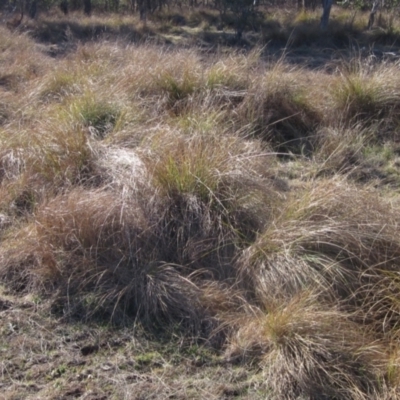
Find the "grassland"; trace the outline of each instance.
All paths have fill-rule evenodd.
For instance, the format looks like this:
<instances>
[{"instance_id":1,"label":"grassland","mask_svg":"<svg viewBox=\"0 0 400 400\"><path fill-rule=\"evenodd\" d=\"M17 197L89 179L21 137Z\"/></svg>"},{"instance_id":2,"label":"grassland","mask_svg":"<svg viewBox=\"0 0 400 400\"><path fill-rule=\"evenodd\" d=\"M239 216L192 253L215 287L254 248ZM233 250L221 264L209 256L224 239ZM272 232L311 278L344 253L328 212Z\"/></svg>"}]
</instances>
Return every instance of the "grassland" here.
<instances>
[{"instance_id":1,"label":"grassland","mask_svg":"<svg viewBox=\"0 0 400 400\"><path fill-rule=\"evenodd\" d=\"M365 31L367 16L337 9L328 32L319 32L317 13L267 13L255 32L247 32L239 43L229 23L220 27L216 13L195 11L179 17L173 12L156 15L145 25L131 16L73 16L43 15L36 21L26 21L14 31L0 28L0 399L329 399L400 399L400 195L400 76L399 29L394 19L380 15L376 29Z\"/></svg>"}]
</instances>

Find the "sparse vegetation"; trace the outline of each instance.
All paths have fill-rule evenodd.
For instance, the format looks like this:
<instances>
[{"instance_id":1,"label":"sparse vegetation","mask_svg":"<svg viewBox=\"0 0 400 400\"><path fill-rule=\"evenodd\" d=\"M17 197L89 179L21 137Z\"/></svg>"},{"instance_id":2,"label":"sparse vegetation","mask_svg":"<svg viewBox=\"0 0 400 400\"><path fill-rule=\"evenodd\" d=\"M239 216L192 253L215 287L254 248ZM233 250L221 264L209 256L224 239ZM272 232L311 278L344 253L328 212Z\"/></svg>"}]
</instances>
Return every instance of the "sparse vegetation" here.
<instances>
[{"instance_id":1,"label":"sparse vegetation","mask_svg":"<svg viewBox=\"0 0 400 400\"><path fill-rule=\"evenodd\" d=\"M338 399L400 399L399 347L400 299L400 167L399 144L400 111L399 48L386 42L397 35L396 19L379 16L380 33L364 30L367 16L335 9L328 30L320 33L317 13L306 10L288 15L279 9L266 16L251 7L251 14L239 29L228 10L161 11L140 22L138 16L40 16L37 21L23 21L15 31L0 26L0 384L3 399L32 398L149 398ZM258 23L251 34L245 26Z\"/></svg>"}]
</instances>

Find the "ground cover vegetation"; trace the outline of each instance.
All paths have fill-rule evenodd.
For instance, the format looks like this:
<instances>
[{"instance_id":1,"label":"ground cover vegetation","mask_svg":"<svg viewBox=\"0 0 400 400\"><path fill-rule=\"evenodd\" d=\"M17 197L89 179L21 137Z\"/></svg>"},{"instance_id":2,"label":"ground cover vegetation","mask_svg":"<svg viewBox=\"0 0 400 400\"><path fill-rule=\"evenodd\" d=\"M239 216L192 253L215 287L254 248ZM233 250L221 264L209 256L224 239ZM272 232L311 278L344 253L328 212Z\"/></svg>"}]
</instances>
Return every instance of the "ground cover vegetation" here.
<instances>
[{"instance_id":1,"label":"ground cover vegetation","mask_svg":"<svg viewBox=\"0 0 400 400\"><path fill-rule=\"evenodd\" d=\"M400 146L400 61L397 20L383 12L375 17L375 29L367 30L369 14L335 8L327 31L320 33L318 12L275 9L268 14L257 14L260 29L237 36L236 27L220 20L219 11L178 9L158 11L140 22L140 16L94 14L90 18L77 13L67 16L56 10L32 20L26 19L15 29L4 24L0 29L0 398L9 399L162 399L166 398L321 399L400 399L400 351L399 344L400 298Z\"/></svg>"}]
</instances>

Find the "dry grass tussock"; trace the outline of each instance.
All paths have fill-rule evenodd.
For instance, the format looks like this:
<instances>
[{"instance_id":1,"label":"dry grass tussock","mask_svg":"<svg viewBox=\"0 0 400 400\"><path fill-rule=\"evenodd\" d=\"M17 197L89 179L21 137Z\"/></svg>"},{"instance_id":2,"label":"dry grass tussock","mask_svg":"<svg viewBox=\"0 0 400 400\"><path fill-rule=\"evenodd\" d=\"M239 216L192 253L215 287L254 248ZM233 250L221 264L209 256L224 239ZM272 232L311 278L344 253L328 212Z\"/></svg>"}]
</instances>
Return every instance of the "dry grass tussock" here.
<instances>
[{"instance_id":1,"label":"dry grass tussock","mask_svg":"<svg viewBox=\"0 0 400 400\"><path fill-rule=\"evenodd\" d=\"M169 136L169 147L158 148L156 143L168 143L167 138L157 137L135 154L126 150L111 150L109 155L104 153L98 167L107 186L102 189L77 188L43 202L37 207L25 226L11 231L4 240L2 274L16 290L26 291L43 288L47 293L56 292L64 312L91 317L101 312L120 322L123 315L134 317L139 314L145 324L163 326L166 321L182 323L199 334L212 316L211 310L205 317L200 300L204 281L223 280L233 283L235 279L233 260L239 248L243 248L267 222L272 202L279 197L270 178L261 176L257 169L268 159L255 144L236 138L226 138L225 152L219 151L211 138L196 137L188 139ZM243 162L252 167L247 171L238 167Z\"/></svg>"},{"instance_id":2,"label":"dry grass tussock","mask_svg":"<svg viewBox=\"0 0 400 400\"><path fill-rule=\"evenodd\" d=\"M30 212L34 210L36 204L57 193L78 184L96 185L99 177L95 174L93 161L96 157L96 149L88 145L87 135L78 127L74 129L53 125L48 122L46 126L42 131L39 126L37 131L19 131L16 137L12 129L4 131L0 138L3 148L0 165L1 175L0 202L2 210L9 213L20 215L27 211Z\"/></svg>"},{"instance_id":3,"label":"dry grass tussock","mask_svg":"<svg viewBox=\"0 0 400 400\"><path fill-rule=\"evenodd\" d=\"M318 174L322 175L347 174L355 174L360 166L366 160L363 160L363 151L370 143L375 141L374 136L374 132L357 124L350 127L342 126L323 128L319 131L315 135L313 156L317 166Z\"/></svg>"},{"instance_id":4,"label":"dry grass tussock","mask_svg":"<svg viewBox=\"0 0 400 400\"><path fill-rule=\"evenodd\" d=\"M245 125L249 133L263 138L270 143L279 151L292 151L297 152L308 148L312 145L315 129L320 123L321 115L310 99L308 89L311 79L310 75L300 67L290 67L280 60L264 73L254 77L242 103L238 107L239 123Z\"/></svg>"},{"instance_id":5,"label":"dry grass tussock","mask_svg":"<svg viewBox=\"0 0 400 400\"><path fill-rule=\"evenodd\" d=\"M383 336L397 324L398 309L397 294L398 287L396 275L400 247L396 238L398 226L398 212L373 194L363 190L348 187L343 181L329 179L318 183L294 195L282 209L281 213L255 243L244 252L240 261L244 276L257 279L249 285L262 304L266 296L277 299L291 297L304 287L310 287L316 290L327 300L336 302L344 310L351 312L354 318L372 326Z\"/></svg>"},{"instance_id":6,"label":"dry grass tussock","mask_svg":"<svg viewBox=\"0 0 400 400\"><path fill-rule=\"evenodd\" d=\"M31 293L41 297L52 314L70 320L112 322L118 325L142 325L155 334L178 333L183 342L201 341L220 353L228 365L237 361L261 372L260 390L269 398L352 399L395 398L399 388L398 355L398 329L400 310L399 260L400 256L398 195L391 188L400 186L395 147L398 100L397 64L363 65L361 57L352 61L358 68L340 66L329 74L266 58L264 50L207 53L202 50L109 42L81 43L63 57L51 58L26 35L12 37L5 31L1 58L9 51L18 55L24 79L15 87L0 84L0 117L4 98L8 100L0 121L0 280L15 297ZM382 173L391 167L392 186L372 187L354 179L356 170L377 159L373 166Z\"/></svg>"},{"instance_id":7,"label":"dry grass tussock","mask_svg":"<svg viewBox=\"0 0 400 400\"><path fill-rule=\"evenodd\" d=\"M343 314L332 306L325 306L309 292L303 292L286 302L271 304L264 309L252 309L250 314L233 321L237 328L227 349L227 358L233 362L247 360L258 360L263 371L266 386L271 389L272 398L296 399L302 396L312 399L325 398L368 399L377 394L377 384L375 377L384 361L385 348L372 340L355 324L349 321L348 316Z\"/></svg>"},{"instance_id":8,"label":"dry grass tussock","mask_svg":"<svg viewBox=\"0 0 400 400\"><path fill-rule=\"evenodd\" d=\"M387 131L386 138L390 134L396 135L396 129L392 129L399 124L397 117L399 105L400 93L400 83L397 72L399 67L395 64L378 63L372 56L369 60L364 61L356 58L340 67L339 68L339 75L330 88L335 105L334 106L341 113L344 120L354 119L366 123L374 123L378 120L385 125L382 131Z\"/></svg>"},{"instance_id":9,"label":"dry grass tussock","mask_svg":"<svg viewBox=\"0 0 400 400\"><path fill-rule=\"evenodd\" d=\"M25 83L30 80L42 75L46 71L48 71L48 65L45 60L39 60L37 56L38 54L38 48L27 35L13 35L3 27L0 26L1 37L0 44L0 58L1 62L0 71L0 86L12 91L21 91Z\"/></svg>"}]
</instances>

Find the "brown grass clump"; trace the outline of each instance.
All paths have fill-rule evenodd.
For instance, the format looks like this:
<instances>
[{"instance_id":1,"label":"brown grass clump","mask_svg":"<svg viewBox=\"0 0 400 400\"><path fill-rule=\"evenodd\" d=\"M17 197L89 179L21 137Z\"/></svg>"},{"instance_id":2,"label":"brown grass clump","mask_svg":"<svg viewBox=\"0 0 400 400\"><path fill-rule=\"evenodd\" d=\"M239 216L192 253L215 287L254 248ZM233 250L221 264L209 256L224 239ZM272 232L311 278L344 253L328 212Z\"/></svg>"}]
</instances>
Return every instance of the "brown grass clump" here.
<instances>
[{"instance_id":1,"label":"brown grass clump","mask_svg":"<svg viewBox=\"0 0 400 400\"><path fill-rule=\"evenodd\" d=\"M84 318L107 317L120 323L127 317L139 318L149 327L160 327L178 322L195 333L201 328L195 326L203 312L198 305L199 289L176 272L173 265L157 261L157 242L139 205L132 202L128 204L106 191L92 191L77 189L69 194L57 197L38 209L33 222L8 237L3 248L1 274L18 291L30 291L34 290L56 295L53 309L60 313Z\"/></svg>"},{"instance_id":2,"label":"brown grass clump","mask_svg":"<svg viewBox=\"0 0 400 400\"><path fill-rule=\"evenodd\" d=\"M312 138L315 128L319 122L319 117L317 111L313 109L312 104L307 98L306 83L301 77L305 72L295 67L291 69L283 63L277 63L259 79L255 79L238 109L240 122L246 126L249 133L262 137L273 145L279 151L293 151L297 153L311 149Z\"/></svg>"},{"instance_id":3,"label":"brown grass clump","mask_svg":"<svg viewBox=\"0 0 400 400\"><path fill-rule=\"evenodd\" d=\"M11 213L30 212L37 203L66 188L79 184L95 185L99 177L95 174L93 161L96 157L94 149L88 145L88 137L78 126L75 130L57 126L46 126L47 132L39 129L35 132L20 131L17 136L4 132L2 137L3 153L1 157L1 181L0 188L1 198L0 202L3 210Z\"/></svg>"},{"instance_id":4,"label":"brown grass clump","mask_svg":"<svg viewBox=\"0 0 400 400\"><path fill-rule=\"evenodd\" d=\"M268 160L268 154L261 153L258 147L237 138L227 138L225 152L218 151L211 138L172 137L168 146L158 149L157 142L165 143L165 137L152 138L151 147L144 147L137 157L134 152L115 151L105 152L98 163L104 182L108 182L108 188L93 190L77 188L39 204L26 226L9 234L3 245L1 275L18 291L40 290L56 300L57 307L65 313L87 318L103 314L118 322L126 316L140 319L145 325L155 327L179 325L197 335L213 326L212 318L217 302L204 308L201 299L209 299L207 280L224 280L232 286L236 275L233 266L233 260L238 249L254 239L256 232L262 229L270 215L266 211L278 197L271 178L260 176L260 162ZM245 174L239 166L244 162L250 167Z\"/></svg>"},{"instance_id":5,"label":"brown grass clump","mask_svg":"<svg viewBox=\"0 0 400 400\"><path fill-rule=\"evenodd\" d=\"M400 102L400 86L397 76L397 68L395 65L375 64L373 56L368 60L364 60L355 58L349 64L345 64L340 70L340 74L330 88L335 107L338 111L342 121L361 121L370 125L374 124L378 121L384 125L382 131L386 131L384 140L390 139L390 134L398 124L397 116Z\"/></svg>"},{"instance_id":6,"label":"brown grass clump","mask_svg":"<svg viewBox=\"0 0 400 400\"><path fill-rule=\"evenodd\" d=\"M254 289L256 297L261 304L266 293L277 298L291 297L304 287L308 287L317 290L324 298L338 303L343 310L350 311L355 319L360 322L370 324L382 334L397 324L399 312L396 299L398 295L396 268L400 255L400 246L397 240L397 213L371 193L351 188L342 181L320 181L301 195L297 195L282 208L282 213L274 222L242 256L241 262L245 277L256 278L249 286Z\"/></svg>"},{"instance_id":7,"label":"brown grass clump","mask_svg":"<svg viewBox=\"0 0 400 400\"><path fill-rule=\"evenodd\" d=\"M237 320L237 330L233 335L226 355L230 361L251 360L257 359L262 367L266 386L270 391L271 398L295 399L305 397L310 399L329 398L364 399L372 398L377 388L375 375L381 368L384 348L375 343L344 315L332 307L324 307L311 293L303 293L284 303L266 305L266 310L252 310L251 315Z\"/></svg>"},{"instance_id":8,"label":"brown grass clump","mask_svg":"<svg viewBox=\"0 0 400 400\"><path fill-rule=\"evenodd\" d=\"M260 231L270 218L273 204L278 199L272 178L260 170L269 164L273 165L274 157L254 143L244 141L235 137L217 138L213 136L175 137L169 135L155 138L152 145L154 149L146 156L145 161L149 169L160 200L160 205L165 223L164 232L159 236L169 240L163 246L173 254L187 254L184 259L174 261L183 264L188 263L205 267L209 265L213 270L227 264L228 269L237 248L253 240L256 232ZM215 277L222 273L223 267Z\"/></svg>"},{"instance_id":9,"label":"brown grass clump","mask_svg":"<svg viewBox=\"0 0 400 400\"><path fill-rule=\"evenodd\" d=\"M374 133L372 129L366 129L358 125L355 125L350 128L344 126L320 128L315 135L313 157L317 164L318 171L317 174L321 176L340 174L346 174L352 176L356 176L358 169L364 164L364 152L366 147L375 142Z\"/></svg>"},{"instance_id":10,"label":"brown grass clump","mask_svg":"<svg viewBox=\"0 0 400 400\"><path fill-rule=\"evenodd\" d=\"M24 34L15 34L2 27L0 29L2 39L0 43L0 58L1 62L0 73L0 84L7 87L6 82L10 83L9 89L17 89L18 83L23 83L26 79L30 79L43 73L43 69L47 67L45 58L39 62L36 51L37 51L37 47L34 41ZM11 84L15 82L15 86Z\"/></svg>"}]
</instances>

